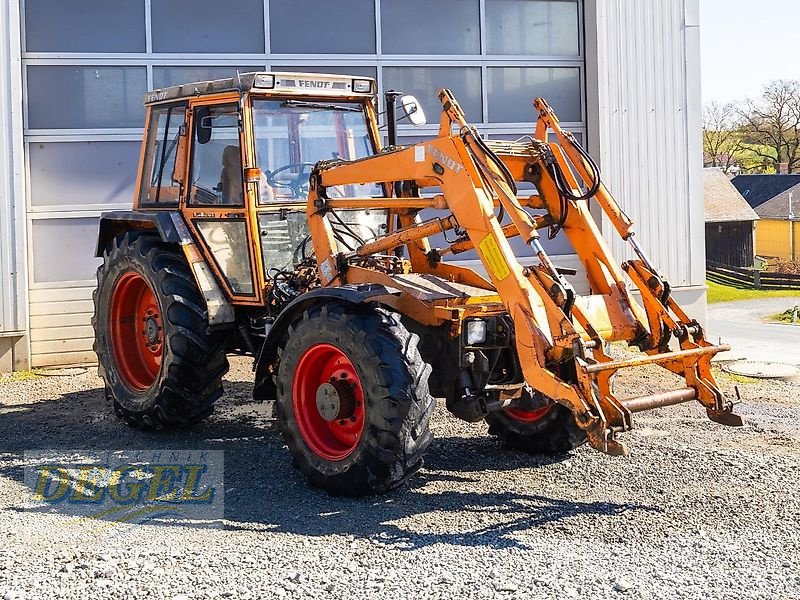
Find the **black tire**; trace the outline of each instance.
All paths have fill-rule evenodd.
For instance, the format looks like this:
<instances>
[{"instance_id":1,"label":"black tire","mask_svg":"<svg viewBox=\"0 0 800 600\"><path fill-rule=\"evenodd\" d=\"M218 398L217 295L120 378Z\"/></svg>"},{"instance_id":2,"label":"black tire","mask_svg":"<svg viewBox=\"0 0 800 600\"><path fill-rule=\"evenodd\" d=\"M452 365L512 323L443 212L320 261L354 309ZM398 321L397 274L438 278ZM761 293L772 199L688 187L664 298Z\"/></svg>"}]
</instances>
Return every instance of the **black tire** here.
<instances>
[{"instance_id":1,"label":"black tire","mask_svg":"<svg viewBox=\"0 0 800 600\"><path fill-rule=\"evenodd\" d=\"M179 248L162 242L158 236L140 232L130 232L115 239L111 248L104 253L104 262L97 270L97 287L93 295L95 310L92 322L95 332L94 348L99 360L99 373L105 382L107 398L112 401L116 414L131 424L158 429L164 427L189 426L202 420L213 412L213 403L223 394L222 379L229 367L225 351L226 334L222 332L209 333L205 302L197 287L188 265ZM111 322L113 290L124 280L144 279L155 299L160 351L160 363L153 368L152 383L132 385L132 378L120 370L117 351L125 353L119 359L125 362L135 341L128 336L112 339L119 332ZM136 323L135 316L125 317Z\"/></svg>"},{"instance_id":2,"label":"black tire","mask_svg":"<svg viewBox=\"0 0 800 600\"><path fill-rule=\"evenodd\" d=\"M571 412L565 407L555 403L546 415L537 420L530 422L515 419L511 414L504 411L497 411L488 414L485 419L489 426L489 433L502 439L508 447L531 454L557 455L565 453L576 448L586 442L586 433L578 427Z\"/></svg>"},{"instance_id":3,"label":"black tire","mask_svg":"<svg viewBox=\"0 0 800 600\"><path fill-rule=\"evenodd\" d=\"M432 440L428 424L436 404L428 389L430 366L422 360L418 347L419 337L411 333L401 324L399 315L380 308L360 307L339 303L329 303L312 307L293 323L279 351L280 361L275 380L277 391L276 413L281 426L283 437L298 467L313 485L334 495L361 496L383 493L399 486L421 466L423 454ZM325 458L313 449L313 440L307 440L298 422L297 410L293 395L293 386L306 368L297 369L301 360L311 349L331 345L349 360L363 392L363 431L347 455L339 459ZM311 390L317 380L309 380Z\"/></svg>"}]
</instances>

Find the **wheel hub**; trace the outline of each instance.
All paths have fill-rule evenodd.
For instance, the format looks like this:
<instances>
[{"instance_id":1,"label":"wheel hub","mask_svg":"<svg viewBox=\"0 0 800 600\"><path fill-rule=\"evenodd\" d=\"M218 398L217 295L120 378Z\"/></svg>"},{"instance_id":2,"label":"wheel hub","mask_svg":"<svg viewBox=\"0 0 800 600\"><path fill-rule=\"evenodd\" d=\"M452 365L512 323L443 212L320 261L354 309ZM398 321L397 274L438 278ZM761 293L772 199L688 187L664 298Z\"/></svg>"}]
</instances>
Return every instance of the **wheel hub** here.
<instances>
[{"instance_id":1,"label":"wheel hub","mask_svg":"<svg viewBox=\"0 0 800 600\"><path fill-rule=\"evenodd\" d=\"M145 328L143 332L149 346L154 346L160 343L160 336L161 326L160 326L157 314L148 311L147 316L144 317Z\"/></svg>"},{"instance_id":2,"label":"wheel hub","mask_svg":"<svg viewBox=\"0 0 800 600\"><path fill-rule=\"evenodd\" d=\"M317 409L320 415L325 421L330 422L346 419L350 419L354 415L356 404L356 400L353 391L353 386L345 380L341 379L331 378L329 382L323 383L318 387L316 394L316 403Z\"/></svg>"},{"instance_id":3,"label":"wheel hub","mask_svg":"<svg viewBox=\"0 0 800 600\"><path fill-rule=\"evenodd\" d=\"M343 351L330 343L318 343L309 347L301 356L294 371L292 385L292 398L293 410L299 432L307 447L318 456L326 460L337 461L346 458L358 447L365 427L365 393L355 366Z\"/></svg>"}]
</instances>

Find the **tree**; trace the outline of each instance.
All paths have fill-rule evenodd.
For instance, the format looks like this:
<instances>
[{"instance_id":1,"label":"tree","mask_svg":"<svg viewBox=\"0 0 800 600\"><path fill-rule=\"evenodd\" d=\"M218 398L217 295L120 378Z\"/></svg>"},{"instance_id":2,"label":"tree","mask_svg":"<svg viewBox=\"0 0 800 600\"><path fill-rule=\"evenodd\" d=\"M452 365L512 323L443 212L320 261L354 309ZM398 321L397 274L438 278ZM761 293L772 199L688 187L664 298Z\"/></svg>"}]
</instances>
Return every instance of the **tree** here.
<instances>
[{"instance_id":1,"label":"tree","mask_svg":"<svg viewBox=\"0 0 800 600\"><path fill-rule=\"evenodd\" d=\"M703 122L703 140L704 162L705 166L720 167L727 175L734 167L739 166L743 147L741 141L741 135L737 129L737 108L732 104L723 105L713 102L704 109Z\"/></svg>"},{"instance_id":2,"label":"tree","mask_svg":"<svg viewBox=\"0 0 800 600\"><path fill-rule=\"evenodd\" d=\"M800 81L777 80L765 86L759 101L748 100L737 112L740 120L739 127L743 142L747 144L747 149L777 171L783 163L788 164L788 173L800 171Z\"/></svg>"}]
</instances>

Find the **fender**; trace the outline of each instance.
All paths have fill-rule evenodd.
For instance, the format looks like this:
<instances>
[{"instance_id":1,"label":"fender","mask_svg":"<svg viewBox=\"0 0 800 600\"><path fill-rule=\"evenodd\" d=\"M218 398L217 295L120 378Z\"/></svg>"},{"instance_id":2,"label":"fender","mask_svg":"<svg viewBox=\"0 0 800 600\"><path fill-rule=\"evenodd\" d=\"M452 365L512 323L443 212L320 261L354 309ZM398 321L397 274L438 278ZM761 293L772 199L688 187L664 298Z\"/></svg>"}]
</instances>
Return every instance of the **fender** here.
<instances>
[{"instance_id":1,"label":"fender","mask_svg":"<svg viewBox=\"0 0 800 600\"><path fill-rule=\"evenodd\" d=\"M259 401L275 399L276 391L272 378L273 372L272 368L278 357L278 349L291 324L313 305L334 301L344 302L354 305L368 304L383 296L400 294L399 290L375 284L356 284L316 288L297 297L285 307L273 324L254 363L255 381L253 395L254 399Z\"/></svg>"},{"instance_id":2,"label":"fender","mask_svg":"<svg viewBox=\"0 0 800 600\"><path fill-rule=\"evenodd\" d=\"M235 322L236 316L233 305L227 299L202 255L196 248L193 240L181 215L176 211L141 212L137 211L115 211L101 214L96 254L101 259L114 238L129 231L156 231L163 242L174 244L182 249L199 289L205 300L208 313L208 322L210 326L227 326Z\"/></svg>"},{"instance_id":3,"label":"fender","mask_svg":"<svg viewBox=\"0 0 800 600\"><path fill-rule=\"evenodd\" d=\"M103 213L100 218L99 230L95 256L102 257L104 252L114 237L132 230L156 230L163 241L171 243L180 244L181 240L179 233L176 229L169 212L112 211Z\"/></svg>"}]
</instances>

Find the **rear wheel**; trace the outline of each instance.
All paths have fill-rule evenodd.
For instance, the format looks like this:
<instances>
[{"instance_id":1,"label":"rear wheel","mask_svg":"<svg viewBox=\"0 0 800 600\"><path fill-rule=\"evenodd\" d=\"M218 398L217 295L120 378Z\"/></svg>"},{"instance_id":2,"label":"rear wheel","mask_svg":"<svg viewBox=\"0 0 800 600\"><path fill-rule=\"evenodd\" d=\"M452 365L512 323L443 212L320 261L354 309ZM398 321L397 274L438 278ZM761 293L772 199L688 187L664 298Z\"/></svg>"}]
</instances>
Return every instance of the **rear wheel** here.
<instances>
[{"instance_id":1,"label":"rear wheel","mask_svg":"<svg viewBox=\"0 0 800 600\"><path fill-rule=\"evenodd\" d=\"M331 303L310 308L294 323L280 350L280 362L276 378L278 415L284 439L297 464L312 484L336 495L360 496L385 492L400 485L421 466L423 454L432 439L428 424L435 405L428 389L429 366L423 362L417 347L418 337L409 333L401 323L398 315L384 310Z\"/></svg>"},{"instance_id":2,"label":"rear wheel","mask_svg":"<svg viewBox=\"0 0 800 600\"><path fill-rule=\"evenodd\" d=\"M567 452L583 444L586 440L585 432L578 427L571 412L565 407L556 403L531 411L515 409L493 412L486 416L486 420L489 425L489 433L500 438L510 447L527 453L552 455Z\"/></svg>"},{"instance_id":3,"label":"rear wheel","mask_svg":"<svg viewBox=\"0 0 800 600\"><path fill-rule=\"evenodd\" d=\"M98 284L94 294L95 312L92 322L95 330L95 350L106 386L106 394L113 402L116 413L131 423L157 428L164 426L186 426L201 420L212 412L214 401L222 395L222 376L227 372L228 364L224 350L225 334L209 333L205 305L184 258L178 250L149 233L131 232L115 240L97 274Z\"/></svg>"}]
</instances>

